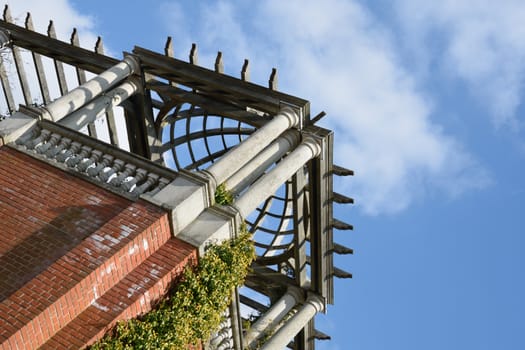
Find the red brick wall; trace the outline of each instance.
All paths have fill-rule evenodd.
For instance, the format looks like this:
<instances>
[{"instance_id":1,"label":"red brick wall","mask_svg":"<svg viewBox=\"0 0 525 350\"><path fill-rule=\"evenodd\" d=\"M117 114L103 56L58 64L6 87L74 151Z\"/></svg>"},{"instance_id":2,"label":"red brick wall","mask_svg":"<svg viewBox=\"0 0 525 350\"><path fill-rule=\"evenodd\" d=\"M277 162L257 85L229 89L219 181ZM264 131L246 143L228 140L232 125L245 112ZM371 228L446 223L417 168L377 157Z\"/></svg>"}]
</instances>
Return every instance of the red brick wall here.
<instances>
[{"instance_id":1,"label":"red brick wall","mask_svg":"<svg viewBox=\"0 0 525 350\"><path fill-rule=\"evenodd\" d=\"M70 322L135 269L169 240L171 235L166 212L144 201L131 201L10 148L0 147L0 281L0 348L34 348L42 344ZM195 249L181 241L178 245L183 257L196 256ZM125 312L126 317L143 311L148 308L135 308L135 312Z\"/></svg>"}]
</instances>

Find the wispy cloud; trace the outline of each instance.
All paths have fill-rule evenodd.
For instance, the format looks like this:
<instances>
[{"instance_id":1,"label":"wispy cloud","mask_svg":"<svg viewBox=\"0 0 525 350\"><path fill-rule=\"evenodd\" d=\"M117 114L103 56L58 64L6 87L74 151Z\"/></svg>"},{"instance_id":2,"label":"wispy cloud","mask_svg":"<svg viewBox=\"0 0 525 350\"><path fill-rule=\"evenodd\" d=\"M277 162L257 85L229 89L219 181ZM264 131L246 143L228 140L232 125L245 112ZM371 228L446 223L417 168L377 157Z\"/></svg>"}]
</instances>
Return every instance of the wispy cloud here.
<instances>
[{"instance_id":1,"label":"wispy cloud","mask_svg":"<svg viewBox=\"0 0 525 350\"><path fill-rule=\"evenodd\" d=\"M32 18L35 28L38 32L45 33L50 20L53 19L58 38L64 41L68 41L70 37L72 29L76 27L80 35L81 45L90 49L93 49L97 36L92 32L93 26L93 20L91 17L81 14L66 0L51 0L47 1L29 0L9 0L1 3L8 3L12 15L16 23L23 25L27 12L31 12Z\"/></svg>"},{"instance_id":2,"label":"wispy cloud","mask_svg":"<svg viewBox=\"0 0 525 350\"><path fill-rule=\"evenodd\" d=\"M35 31L46 34L50 19L53 21L57 37L61 41L69 42L73 28L77 29L81 46L93 51L98 36L94 33L94 20L89 16L82 14L73 7L70 1L64 0L51 0L47 1L29 0L11 0L7 2L14 21L19 25L23 26L27 13L31 13ZM25 65L28 80L33 83L29 86L34 103L42 103L43 99L38 88L36 74L29 51L22 50L22 58ZM44 58L43 63L50 95L52 99L60 97L60 92L54 66L52 60ZM6 69L10 77L11 87L16 103L23 103L23 99L20 85L15 77L12 58L7 55ZM98 138L109 141L109 136L106 118L100 118L95 122ZM76 73L72 66L64 65L64 70L68 87L70 90L78 85ZM126 127L118 128L118 135L121 147L128 149ZM124 121L123 111L119 108L115 108L115 116L118 124L123 125ZM7 111L6 101L0 100L0 111ZM111 49L106 47L105 52L112 56ZM88 72L86 77L90 78L92 74Z\"/></svg>"},{"instance_id":3,"label":"wispy cloud","mask_svg":"<svg viewBox=\"0 0 525 350\"><path fill-rule=\"evenodd\" d=\"M471 93L479 100L480 104L488 108L495 126L508 126L515 130L520 128L520 122L517 112L523 97L522 85L525 77L525 24L522 20L525 16L525 2L510 0L497 2L481 0L418 2L402 0L396 3L399 21L412 48L428 64L437 65L443 73L459 78L466 83Z\"/></svg>"},{"instance_id":4,"label":"wispy cloud","mask_svg":"<svg viewBox=\"0 0 525 350\"><path fill-rule=\"evenodd\" d=\"M432 190L438 190L456 196L468 190L486 186L490 181L487 173L462 145L432 120L432 99L417 90L415 78L400 60L386 28L379 23L358 2L333 0L323 1L280 1L274 0L252 4L249 11L240 4L229 1L221 1L201 7L199 12L194 9L179 7L178 12L191 11L192 23L202 23L193 27L188 20L166 21L174 31L178 28L192 28L189 33L194 41L221 48L238 63L245 57L256 57L265 70L253 76L265 85L272 62L280 64L280 89L312 100L314 112L325 108L329 115L326 119L327 126L336 129L336 162L356 170L356 178L349 182L349 192L355 195L364 211L371 214L397 212L404 209L416 198Z\"/></svg>"},{"instance_id":5,"label":"wispy cloud","mask_svg":"<svg viewBox=\"0 0 525 350\"><path fill-rule=\"evenodd\" d=\"M336 130L336 162L356 170L356 177L349 182L351 187L348 191L355 195L365 212L372 214L397 212L404 209L415 199L430 191L440 191L456 196L468 190L482 188L490 182L488 174L462 145L432 120L432 98L417 90L415 78L399 58L387 30L364 8L354 1L275 1L258 2L249 12L240 4L229 1L221 1L201 6L199 12L179 5L169 5L174 12L188 14L191 21L178 17L177 21L169 20L169 11L165 8L166 23L179 33L187 27L185 35L197 42L204 43L201 47L221 48L240 65L244 57L255 57L263 70L255 70L254 79L265 86L272 62L279 64L281 89L311 100L314 112L324 109L329 113L324 123ZM198 27L191 23L202 23Z\"/></svg>"}]
</instances>

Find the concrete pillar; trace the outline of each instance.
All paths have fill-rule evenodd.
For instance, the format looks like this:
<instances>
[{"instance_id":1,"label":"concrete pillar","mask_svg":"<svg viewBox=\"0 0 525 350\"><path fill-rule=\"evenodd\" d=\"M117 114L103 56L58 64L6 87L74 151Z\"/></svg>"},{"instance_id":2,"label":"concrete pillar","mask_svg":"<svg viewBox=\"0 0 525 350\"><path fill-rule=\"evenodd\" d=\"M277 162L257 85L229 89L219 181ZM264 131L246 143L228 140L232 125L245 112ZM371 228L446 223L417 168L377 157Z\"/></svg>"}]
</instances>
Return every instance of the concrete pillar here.
<instances>
[{"instance_id":1,"label":"concrete pillar","mask_svg":"<svg viewBox=\"0 0 525 350\"><path fill-rule=\"evenodd\" d=\"M259 338L263 336L267 331L271 331L289 312L294 307L303 300L303 296L299 288L289 287L286 293L250 327L243 339L243 343L245 348L249 349L253 348Z\"/></svg>"},{"instance_id":2,"label":"concrete pillar","mask_svg":"<svg viewBox=\"0 0 525 350\"><path fill-rule=\"evenodd\" d=\"M271 195L284 183L311 159L320 154L321 148L317 142L312 138L306 138L297 148L280 162L275 167L259 179L253 184L237 199L233 205L239 212L244 219L264 200Z\"/></svg>"},{"instance_id":3,"label":"concrete pillar","mask_svg":"<svg viewBox=\"0 0 525 350\"><path fill-rule=\"evenodd\" d=\"M217 185L222 183L252 159L286 130L299 124L299 116L291 107L285 107L270 121L251 135L209 167L205 171L213 177Z\"/></svg>"},{"instance_id":4,"label":"concrete pillar","mask_svg":"<svg viewBox=\"0 0 525 350\"><path fill-rule=\"evenodd\" d=\"M43 117L53 121L57 121L77 110L89 102L102 93L108 90L127 77L139 70L139 65L133 57L129 56L122 61L76 88L47 105L43 107Z\"/></svg>"},{"instance_id":5,"label":"concrete pillar","mask_svg":"<svg viewBox=\"0 0 525 350\"><path fill-rule=\"evenodd\" d=\"M299 132L295 130L288 130L279 137L262 151L253 159L247 164L225 181L225 187L235 195L239 194L242 190L261 176L268 167L284 156L287 152L298 144L299 140Z\"/></svg>"},{"instance_id":6,"label":"concrete pillar","mask_svg":"<svg viewBox=\"0 0 525 350\"><path fill-rule=\"evenodd\" d=\"M319 296L314 294L310 294L305 302L301 307L296 314L291 317L261 348L261 350L285 349L287 345L308 323L317 313L323 311L324 305L322 298Z\"/></svg>"},{"instance_id":7,"label":"concrete pillar","mask_svg":"<svg viewBox=\"0 0 525 350\"><path fill-rule=\"evenodd\" d=\"M59 123L74 130L79 130L88 124L94 122L99 117L103 115L107 109L111 108L118 105L136 93L140 89L140 85L137 79L130 79L110 91L103 94L81 108L62 119Z\"/></svg>"}]
</instances>

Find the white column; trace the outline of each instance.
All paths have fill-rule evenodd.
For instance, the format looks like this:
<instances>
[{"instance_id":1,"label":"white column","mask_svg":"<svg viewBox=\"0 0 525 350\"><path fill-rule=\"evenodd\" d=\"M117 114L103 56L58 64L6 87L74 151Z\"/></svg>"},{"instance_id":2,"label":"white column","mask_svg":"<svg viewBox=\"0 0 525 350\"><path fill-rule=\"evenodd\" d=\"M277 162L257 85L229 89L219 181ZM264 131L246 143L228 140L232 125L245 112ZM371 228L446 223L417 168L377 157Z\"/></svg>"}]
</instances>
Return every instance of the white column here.
<instances>
[{"instance_id":1,"label":"white column","mask_svg":"<svg viewBox=\"0 0 525 350\"><path fill-rule=\"evenodd\" d=\"M284 323L284 324L261 348L261 350L285 349L287 345L308 323L317 313L323 311L324 307L323 300L318 295L311 294L295 315Z\"/></svg>"},{"instance_id":2,"label":"white column","mask_svg":"<svg viewBox=\"0 0 525 350\"><path fill-rule=\"evenodd\" d=\"M247 332L243 339L243 343L245 348L249 349L253 347L258 339L265 334L266 331L271 331L297 303L303 300L302 292L297 288L293 287L290 287L285 294L253 324Z\"/></svg>"},{"instance_id":3,"label":"white column","mask_svg":"<svg viewBox=\"0 0 525 350\"><path fill-rule=\"evenodd\" d=\"M289 107L285 107L264 126L257 130L233 149L228 152L215 163L208 167L205 171L213 176L217 185L222 183L247 163L286 130L299 124L299 117L295 111Z\"/></svg>"},{"instance_id":4,"label":"white column","mask_svg":"<svg viewBox=\"0 0 525 350\"><path fill-rule=\"evenodd\" d=\"M289 130L284 133L268 146L247 164L225 181L225 187L235 195L239 194L242 190L261 176L268 167L280 159L291 149L296 146L299 141L299 133L295 130Z\"/></svg>"},{"instance_id":5,"label":"white column","mask_svg":"<svg viewBox=\"0 0 525 350\"><path fill-rule=\"evenodd\" d=\"M92 100L103 92L106 91L130 75L139 70L139 66L134 58L129 56L114 66L98 75L47 105L43 107L44 111L43 115L45 119L57 121L63 118L69 114L77 110Z\"/></svg>"},{"instance_id":6,"label":"white column","mask_svg":"<svg viewBox=\"0 0 525 350\"><path fill-rule=\"evenodd\" d=\"M85 106L63 118L59 123L75 130L79 130L86 125L94 121L99 117L104 114L106 110L118 105L136 93L140 88L138 80L133 78L124 83L96 98Z\"/></svg>"},{"instance_id":7,"label":"white column","mask_svg":"<svg viewBox=\"0 0 525 350\"><path fill-rule=\"evenodd\" d=\"M306 162L320 154L321 148L313 138L306 138L297 148L280 162L271 170L259 179L253 184L235 201L233 205L239 212L242 217L246 218L261 202L274 193L277 189L306 164Z\"/></svg>"}]
</instances>

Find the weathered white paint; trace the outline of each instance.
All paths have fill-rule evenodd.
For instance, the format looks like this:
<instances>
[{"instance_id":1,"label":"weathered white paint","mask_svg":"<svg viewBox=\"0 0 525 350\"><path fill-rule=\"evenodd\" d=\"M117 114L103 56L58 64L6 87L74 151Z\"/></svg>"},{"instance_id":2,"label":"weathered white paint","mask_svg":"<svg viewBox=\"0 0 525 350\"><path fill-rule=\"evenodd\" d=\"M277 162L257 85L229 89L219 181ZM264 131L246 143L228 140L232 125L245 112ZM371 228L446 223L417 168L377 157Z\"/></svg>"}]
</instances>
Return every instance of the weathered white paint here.
<instances>
[{"instance_id":1,"label":"weathered white paint","mask_svg":"<svg viewBox=\"0 0 525 350\"><path fill-rule=\"evenodd\" d=\"M237 199L233 205L239 212L244 219L264 200L274 193L286 181L290 178L310 160L320 154L321 148L319 144L312 138L306 138L297 148L280 162L270 171L260 178L253 184Z\"/></svg>"},{"instance_id":2,"label":"weathered white paint","mask_svg":"<svg viewBox=\"0 0 525 350\"><path fill-rule=\"evenodd\" d=\"M323 311L324 305L322 298L315 294L310 294L304 304L300 308L297 313L293 316L261 347L261 350L285 349L287 345L308 323L317 313Z\"/></svg>"},{"instance_id":3,"label":"weathered white paint","mask_svg":"<svg viewBox=\"0 0 525 350\"><path fill-rule=\"evenodd\" d=\"M250 184L252 183L268 169L268 167L280 159L290 150L298 144L300 139L299 132L295 130L289 130L284 133L257 155L238 171L225 181L225 187L235 195L239 193Z\"/></svg>"},{"instance_id":4,"label":"weathered white paint","mask_svg":"<svg viewBox=\"0 0 525 350\"><path fill-rule=\"evenodd\" d=\"M137 79L130 79L117 87L99 96L81 108L60 120L59 123L74 130L79 130L88 124L103 116L106 111L111 108L118 105L136 93L140 88L140 84Z\"/></svg>"},{"instance_id":5,"label":"weathered white paint","mask_svg":"<svg viewBox=\"0 0 525 350\"><path fill-rule=\"evenodd\" d=\"M139 63L132 57L128 55L124 60L81 85L42 108L44 118L54 121L58 121L73 112L77 110L89 102L102 93L108 90L127 77L139 70Z\"/></svg>"},{"instance_id":6,"label":"weathered white paint","mask_svg":"<svg viewBox=\"0 0 525 350\"><path fill-rule=\"evenodd\" d=\"M297 113L291 107L285 107L267 123L244 140L238 145L223 156L216 162L206 169L207 173L211 174L217 184L221 184L232 175L240 169L277 138L281 134L288 129L298 125L300 119Z\"/></svg>"},{"instance_id":7,"label":"weathered white paint","mask_svg":"<svg viewBox=\"0 0 525 350\"><path fill-rule=\"evenodd\" d=\"M285 294L253 324L251 326L244 337L243 341L245 348L250 349L254 346L259 338L273 330L290 311L294 307L303 300L303 296L299 288L293 287L289 287Z\"/></svg>"}]
</instances>

